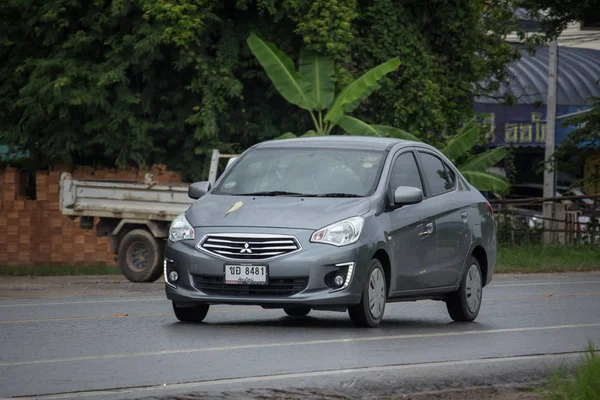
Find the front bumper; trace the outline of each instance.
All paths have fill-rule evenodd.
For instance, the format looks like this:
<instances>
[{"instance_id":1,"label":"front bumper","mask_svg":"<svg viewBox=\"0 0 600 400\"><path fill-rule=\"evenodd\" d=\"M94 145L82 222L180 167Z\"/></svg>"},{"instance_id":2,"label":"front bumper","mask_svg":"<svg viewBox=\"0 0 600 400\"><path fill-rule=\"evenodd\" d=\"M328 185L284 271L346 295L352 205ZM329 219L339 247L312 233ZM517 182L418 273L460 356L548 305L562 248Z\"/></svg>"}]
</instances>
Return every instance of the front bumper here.
<instances>
[{"instance_id":1,"label":"front bumper","mask_svg":"<svg viewBox=\"0 0 600 400\"><path fill-rule=\"evenodd\" d=\"M353 305L360 302L364 282L372 255L369 247L359 241L352 245L341 247L309 242L312 231L283 229L283 230L264 229L258 230L234 229L239 233L294 235L303 247L300 251L269 260L252 262L227 260L204 252L195 247L206 233L221 233L217 230L197 229L195 240L167 244L165 255L170 267L176 269L179 274L179 280L174 284L166 283L165 288L167 298L178 303L231 304L261 305L267 307L282 307L296 305L307 305L313 307L335 307ZM267 265L269 270L269 281L299 279L305 282L297 293L289 295L267 295L259 291L249 294L243 290L238 293L231 294L235 285L227 285L227 295L204 292L198 288L200 281L223 278L224 265L242 263L258 265ZM335 290L326 284L326 275L339 270L347 271L347 267L339 265L345 263L354 263L352 278L347 288L343 290Z\"/></svg>"}]
</instances>

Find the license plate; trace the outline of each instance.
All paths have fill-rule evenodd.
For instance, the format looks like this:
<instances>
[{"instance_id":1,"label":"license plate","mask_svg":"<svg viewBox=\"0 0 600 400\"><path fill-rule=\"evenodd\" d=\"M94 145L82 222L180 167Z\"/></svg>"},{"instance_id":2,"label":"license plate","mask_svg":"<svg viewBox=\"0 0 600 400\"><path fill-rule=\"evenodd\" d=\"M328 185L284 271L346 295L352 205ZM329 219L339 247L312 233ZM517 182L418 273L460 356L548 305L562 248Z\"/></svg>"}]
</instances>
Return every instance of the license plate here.
<instances>
[{"instance_id":1,"label":"license plate","mask_svg":"<svg viewBox=\"0 0 600 400\"><path fill-rule=\"evenodd\" d=\"M225 265L225 284L265 285L267 284L268 272L267 266L263 265Z\"/></svg>"}]
</instances>

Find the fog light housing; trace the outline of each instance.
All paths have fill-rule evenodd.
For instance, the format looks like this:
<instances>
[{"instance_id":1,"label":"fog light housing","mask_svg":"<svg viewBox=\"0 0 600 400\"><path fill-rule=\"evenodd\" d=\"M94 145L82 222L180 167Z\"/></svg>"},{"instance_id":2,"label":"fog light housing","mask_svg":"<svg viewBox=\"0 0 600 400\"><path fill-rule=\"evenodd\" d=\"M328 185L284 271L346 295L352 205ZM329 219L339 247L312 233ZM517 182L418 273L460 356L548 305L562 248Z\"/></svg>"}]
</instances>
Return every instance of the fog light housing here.
<instances>
[{"instance_id":1,"label":"fog light housing","mask_svg":"<svg viewBox=\"0 0 600 400\"><path fill-rule=\"evenodd\" d=\"M165 283L172 288L177 289L177 286L173 283L178 281L179 275L175 268L175 261L165 258L164 261L164 268L163 275Z\"/></svg>"},{"instance_id":2,"label":"fog light housing","mask_svg":"<svg viewBox=\"0 0 600 400\"><path fill-rule=\"evenodd\" d=\"M330 293L331 293L347 289L349 287L352 280L355 267L355 262L349 262L343 263L335 264L336 270L329 272L325 277L325 284L331 289Z\"/></svg>"},{"instance_id":3,"label":"fog light housing","mask_svg":"<svg viewBox=\"0 0 600 400\"><path fill-rule=\"evenodd\" d=\"M345 277L340 274L337 274L334 276L333 283L336 284L334 285L339 287L343 285L345 280L344 278Z\"/></svg>"},{"instance_id":4,"label":"fog light housing","mask_svg":"<svg viewBox=\"0 0 600 400\"><path fill-rule=\"evenodd\" d=\"M171 283L174 283L178 281L179 275L177 271L175 270L171 270L168 275L168 278Z\"/></svg>"}]
</instances>

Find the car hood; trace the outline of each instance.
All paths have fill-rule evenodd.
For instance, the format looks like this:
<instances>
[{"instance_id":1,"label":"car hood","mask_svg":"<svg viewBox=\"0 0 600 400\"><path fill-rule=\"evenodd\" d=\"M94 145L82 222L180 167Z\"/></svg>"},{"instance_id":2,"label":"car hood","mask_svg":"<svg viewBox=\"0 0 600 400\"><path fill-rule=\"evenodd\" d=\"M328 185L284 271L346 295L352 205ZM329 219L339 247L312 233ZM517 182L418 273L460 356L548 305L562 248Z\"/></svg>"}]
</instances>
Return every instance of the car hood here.
<instances>
[{"instance_id":1,"label":"car hood","mask_svg":"<svg viewBox=\"0 0 600 400\"><path fill-rule=\"evenodd\" d=\"M367 213L371 207L370 201L365 198L319 198L275 196L240 196L210 195L204 196L193 204L186 213L186 217L194 227L257 227L303 229L318 229L332 223L351 217Z\"/></svg>"}]
</instances>

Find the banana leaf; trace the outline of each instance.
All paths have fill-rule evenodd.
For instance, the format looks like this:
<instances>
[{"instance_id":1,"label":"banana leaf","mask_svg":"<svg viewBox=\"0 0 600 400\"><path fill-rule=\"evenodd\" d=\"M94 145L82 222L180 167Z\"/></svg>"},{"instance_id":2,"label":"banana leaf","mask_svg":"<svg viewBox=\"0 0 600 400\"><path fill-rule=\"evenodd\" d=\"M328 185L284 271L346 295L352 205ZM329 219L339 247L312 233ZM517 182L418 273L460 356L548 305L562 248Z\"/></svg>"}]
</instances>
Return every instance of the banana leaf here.
<instances>
[{"instance_id":1,"label":"banana leaf","mask_svg":"<svg viewBox=\"0 0 600 400\"><path fill-rule=\"evenodd\" d=\"M293 61L272 43L264 41L254 34L251 34L247 40L247 42L251 50L280 94L288 101L306 110L314 110L316 105L311 96L312 87L311 83L301 76L295 69Z\"/></svg>"},{"instance_id":2,"label":"banana leaf","mask_svg":"<svg viewBox=\"0 0 600 400\"><path fill-rule=\"evenodd\" d=\"M331 121L335 122L345 113L345 106L350 104L362 98L366 92L375 85L376 85L379 80L389 73L394 71L400 66L400 60L396 57L370 70L344 88L337 96L333 104L325 116L325 121Z\"/></svg>"},{"instance_id":3,"label":"banana leaf","mask_svg":"<svg viewBox=\"0 0 600 400\"><path fill-rule=\"evenodd\" d=\"M480 191L489 191L499 193L503 193L507 192L510 186L508 180L503 176L487 172L473 171L465 171L461 170L461 174L465 177L465 179Z\"/></svg>"},{"instance_id":4,"label":"banana leaf","mask_svg":"<svg viewBox=\"0 0 600 400\"><path fill-rule=\"evenodd\" d=\"M286 139L295 138L298 136L293 133L289 132L287 132L275 138L275 140L279 140Z\"/></svg>"},{"instance_id":5,"label":"banana leaf","mask_svg":"<svg viewBox=\"0 0 600 400\"><path fill-rule=\"evenodd\" d=\"M338 121L338 125L348 133L351 135L362 136L380 136L379 132L375 128L368 124L354 117L343 115Z\"/></svg>"},{"instance_id":6,"label":"banana leaf","mask_svg":"<svg viewBox=\"0 0 600 400\"><path fill-rule=\"evenodd\" d=\"M334 63L332 59L313 53L302 50L299 61L299 73L304 79L312 84L312 90L310 93L311 100L315 103L316 110L321 111L328 108L331 104L335 95L335 86L332 77L334 73Z\"/></svg>"},{"instance_id":7,"label":"banana leaf","mask_svg":"<svg viewBox=\"0 0 600 400\"><path fill-rule=\"evenodd\" d=\"M389 137L399 139L414 141L421 142L417 137L410 133L395 127L384 125L370 125L379 132L381 136Z\"/></svg>"},{"instance_id":8,"label":"banana leaf","mask_svg":"<svg viewBox=\"0 0 600 400\"><path fill-rule=\"evenodd\" d=\"M483 172L496 165L500 161L506 157L508 153L507 149L503 147L499 147L499 148L476 155L470 158L461 164L459 168L468 171L474 171Z\"/></svg>"},{"instance_id":9,"label":"banana leaf","mask_svg":"<svg viewBox=\"0 0 600 400\"><path fill-rule=\"evenodd\" d=\"M475 119L472 119L463 126L442 151L443 154L447 156L451 160L455 160L473 147L479 138L481 128L476 123Z\"/></svg>"}]
</instances>

